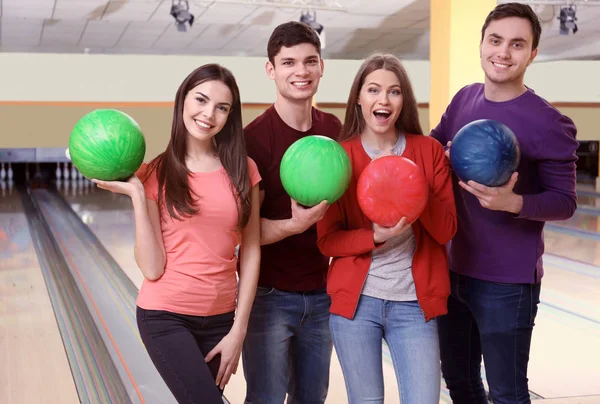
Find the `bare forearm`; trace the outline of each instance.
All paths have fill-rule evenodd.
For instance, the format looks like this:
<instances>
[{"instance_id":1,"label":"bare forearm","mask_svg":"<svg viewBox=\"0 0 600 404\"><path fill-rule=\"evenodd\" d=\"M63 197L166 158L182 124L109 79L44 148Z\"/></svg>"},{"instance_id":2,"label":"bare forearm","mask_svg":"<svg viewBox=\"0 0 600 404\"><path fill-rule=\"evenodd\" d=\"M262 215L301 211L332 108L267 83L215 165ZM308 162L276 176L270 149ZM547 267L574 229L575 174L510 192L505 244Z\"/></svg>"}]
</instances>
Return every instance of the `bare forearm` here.
<instances>
[{"instance_id":1,"label":"bare forearm","mask_svg":"<svg viewBox=\"0 0 600 404\"><path fill-rule=\"evenodd\" d=\"M134 253L136 261L143 275L146 279L153 280L160 278L164 272L165 258L164 248L162 242L161 235L156 233L153 227L148 211L147 201L144 195L136 195L132 200L134 209L135 223L135 240Z\"/></svg>"},{"instance_id":2,"label":"bare forearm","mask_svg":"<svg viewBox=\"0 0 600 404\"><path fill-rule=\"evenodd\" d=\"M251 310L255 297L259 275L260 255L260 249L256 248L248 251L242 251L239 276L239 289L237 306L233 329L245 335L248 323Z\"/></svg>"},{"instance_id":3,"label":"bare forearm","mask_svg":"<svg viewBox=\"0 0 600 404\"><path fill-rule=\"evenodd\" d=\"M291 219L273 220L261 218L260 224L261 230L261 237L260 244L265 245L274 243L284 239L292 235L301 233L294 228Z\"/></svg>"}]
</instances>

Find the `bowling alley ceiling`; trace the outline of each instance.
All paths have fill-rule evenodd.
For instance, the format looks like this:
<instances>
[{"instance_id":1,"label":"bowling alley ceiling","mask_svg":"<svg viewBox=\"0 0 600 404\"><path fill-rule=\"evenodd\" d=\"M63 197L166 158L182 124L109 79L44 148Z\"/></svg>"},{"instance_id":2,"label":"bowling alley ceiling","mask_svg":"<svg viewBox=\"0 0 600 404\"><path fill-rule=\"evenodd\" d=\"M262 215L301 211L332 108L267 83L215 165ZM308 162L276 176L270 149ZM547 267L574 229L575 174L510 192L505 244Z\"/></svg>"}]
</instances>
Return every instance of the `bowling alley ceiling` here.
<instances>
[{"instance_id":1,"label":"bowling alley ceiling","mask_svg":"<svg viewBox=\"0 0 600 404\"><path fill-rule=\"evenodd\" d=\"M189 0L189 13L195 17L192 26L186 24L186 32L179 32L170 13L172 5L180 0L0 0L0 52L95 53L116 54L188 54L238 56L265 56L268 37L275 26L288 20L299 20L303 11L311 10L316 12L316 21L324 27L325 56L329 58L361 59L374 50L389 51L405 59L429 59L429 26L430 0ZM544 32L538 60L569 59L600 59L600 0L544 0L534 1L522 0L533 4L543 22ZM576 13L578 30L576 34L560 35L558 17L562 6L573 2L578 4Z\"/></svg>"}]
</instances>

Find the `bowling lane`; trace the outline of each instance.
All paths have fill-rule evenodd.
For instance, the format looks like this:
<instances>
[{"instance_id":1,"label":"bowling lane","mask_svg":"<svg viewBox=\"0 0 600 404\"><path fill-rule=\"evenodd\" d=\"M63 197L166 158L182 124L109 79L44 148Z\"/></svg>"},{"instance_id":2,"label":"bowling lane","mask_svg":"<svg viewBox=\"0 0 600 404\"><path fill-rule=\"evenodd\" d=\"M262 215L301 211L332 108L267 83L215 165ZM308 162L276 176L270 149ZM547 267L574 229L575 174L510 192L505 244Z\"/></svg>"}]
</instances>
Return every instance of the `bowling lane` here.
<instances>
[{"instance_id":1,"label":"bowling lane","mask_svg":"<svg viewBox=\"0 0 600 404\"><path fill-rule=\"evenodd\" d=\"M600 352L597 348L600 344L600 260L600 195L585 190L583 195L578 195L578 211L568 220L548 223L545 232L546 253L544 258L545 270L541 298L531 350L530 375L531 389L545 398L571 397L596 395L596 399L600 402L600 386L597 382L600 378Z\"/></svg>"},{"instance_id":2,"label":"bowling lane","mask_svg":"<svg viewBox=\"0 0 600 404\"><path fill-rule=\"evenodd\" d=\"M530 389L544 398L573 397L588 395L600 395L600 371L598 367L600 360L600 298L600 271L592 272L579 267L580 264L559 258L547 257L541 297L532 344L529 375L530 381Z\"/></svg>"},{"instance_id":3,"label":"bowling lane","mask_svg":"<svg viewBox=\"0 0 600 404\"><path fill-rule=\"evenodd\" d=\"M99 189L94 186L89 187L71 184L67 185L63 182L59 189L67 202L95 234L115 260L138 288L141 284L143 278L135 260L133 252L134 234L134 219L133 212L129 198L121 195L116 195ZM334 351L331 368L330 392L326 403L336 404L348 402L341 368ZM397 384L388 349L384 346L384 376L386 389L385 398L386 403L399 403ZM233 376L225 390L225 397L233 404L243 404L246 389L241 362L237 374ZM441 403L447 403L447 396L443 394Z\"/></svg>"},{"instance_id":4,"label":"bowling lane","mask_svg":"<svg viewBox=\"0 0 600 404\"><path fill-rule=\"evenodd\" d=\"M572 234L568 234L562 231L556 231L546 230L544 234L545 246L546 252L554 255L563 257L574 261L596 266L600 266L600 241L595 238L584 238L579 235Z\"/></svg>"},{"instance_id":5,"label":"bowling lane","mask_svg":"<svg viewBox=\"0 0 600 404\"><path fill-rule=\"evenodd\" d=\"M568 229L578 230L589 233L600 233L600 211L591 213L588 211L582 210L582 208L579 208L572 217L566 220L549 223L550 225L550 229L552 229L554 224Z\"/></svg>"},{"instance_id":6,"label":"bowling lane","mask_svg":"<svg viewBox=\"0 0 600 404\"><path fill-rule=\"evenodd\" d=\"M578 206L578 211L595 215L597 216L600 215L600 193L594 189L591 185L584 185L580 184L577 188Z\"/></svg>"},{"instance_id":7,"label":"bowling lane","mask_svg":"<svg viewBox=\"0 0 600 404\"><path fill-rule=\"evenodd\" d=\"M23 211L19 196L16 190L10 189L0 199L0 403L78 403L79 400L54 313L30 234L26 217Z\"/></svg>"},{"instance_id":8,"label":"bowling lane","mask_svg":"<svg viewBox=\"0 0 600 404\"><path fill-rule=\"evenodd\" d=\"M595 193L588 190L584 191L578 190L578 209L572 217L563 221L555 221L546 223L545 233L546 251L552 254L594 265L600 265L600 194Z\"/></svg>"},{"instance_id":9,"label":"bowling lane","mask_svg":"<svg viewBox=\"0 0 600 404\"><path fill-rule=\"evenodd\" d=\"M599 195L584 193L586 194L578 194L578 206L584 209L600 213L600 193Z\"/></svg>"},{"instance_id":10,"label":"bowling lane","mask_svg":"<svg viewBox=\"0 0 600 404\"><path fill-rule=\"evenodd\" d=\"M123 195L115 194L101 190L92 183L86 180L76 181L64 181L57 185L57 189L86 225L91 229L118 264L139 290L143 277L134 259L133 250L134 233L135 229L133 212L130 199Z\"/></svg>"},{"instance_id":11,"label":"bowling lane","mask_svg":"<svg viewBox=\"0 0 600 404\"><path fill-rule=\"evenodd\" d=\"M536 324L532 349L530 378L532 382L531 390L543 397L571 397L583 394L600 394L594 380L598 379L597 363L600 363L600 358L595 354L600 343L597 321L600 321L600 269L592 264L600 263L599 242L551 231L546 231L547 254L545 258L546 268L542 297ZM131 203L128 198L93 188L87 192L74 190L72 186L65 196L73 208L88 225L127 274L138 287L143 279L133 257L134 224ZM338 403L347 402L344 381L339 363L334 352L331 369L331 391L326 403ZM385 345L383 349L386 392L386 403L399 403L395 377L388 349ZM240 365L238 374L233 377L224 394L231 403L242 403L245 391L244 377ZM450 402L443 388L440 402ZM565 341L569 341L567 348Z\"/></svg>"}]
</instances>

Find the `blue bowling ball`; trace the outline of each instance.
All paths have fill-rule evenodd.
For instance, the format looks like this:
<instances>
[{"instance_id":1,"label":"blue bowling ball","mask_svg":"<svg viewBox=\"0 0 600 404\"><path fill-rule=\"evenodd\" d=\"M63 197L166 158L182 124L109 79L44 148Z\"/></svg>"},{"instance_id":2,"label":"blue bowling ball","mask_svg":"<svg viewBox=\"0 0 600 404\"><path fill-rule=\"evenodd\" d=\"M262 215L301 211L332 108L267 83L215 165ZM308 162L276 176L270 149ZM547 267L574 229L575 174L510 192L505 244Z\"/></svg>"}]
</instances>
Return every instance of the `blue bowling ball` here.
<instances>
[{"instance_id":1,"label":"blue bowling ball","mask_svg":"<svg viewBox=\"0 0 600 404\"><path fill-rule=\"evenodd\" d=\"M490 187L502 186L508 182L512 174L518 167L520 159L520 150L517 138L510 128L503 124L494 120L483 119L471 122L460 129L452 141L450 156L450 163L455 174L464 182L471 180Z\"/></svg>"}]
</instances>

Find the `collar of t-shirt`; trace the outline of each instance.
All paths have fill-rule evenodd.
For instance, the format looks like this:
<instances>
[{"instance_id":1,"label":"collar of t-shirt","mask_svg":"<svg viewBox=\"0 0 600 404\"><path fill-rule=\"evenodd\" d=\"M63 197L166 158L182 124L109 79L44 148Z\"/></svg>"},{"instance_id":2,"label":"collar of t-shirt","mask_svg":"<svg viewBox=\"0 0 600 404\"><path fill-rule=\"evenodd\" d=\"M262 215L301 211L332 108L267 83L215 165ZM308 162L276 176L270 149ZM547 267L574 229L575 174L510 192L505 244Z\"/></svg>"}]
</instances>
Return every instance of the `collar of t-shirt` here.
<instances>
[{"instance_id":1,"label":"collar of t-shirt","mask_svg":"<svg viewBox=\"0 0 600 404\"><path fill-rule=\"evenodd\" d=\"M406 139L404 133L399 133L398 138L396 143L392 149L392 153L399 156L403 153L406 147ZM361 138L362 147L372 160L379 155L382 151L378 149L367 146Z\"/></svg>"}]
</instances>

